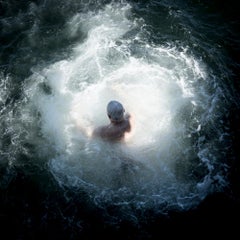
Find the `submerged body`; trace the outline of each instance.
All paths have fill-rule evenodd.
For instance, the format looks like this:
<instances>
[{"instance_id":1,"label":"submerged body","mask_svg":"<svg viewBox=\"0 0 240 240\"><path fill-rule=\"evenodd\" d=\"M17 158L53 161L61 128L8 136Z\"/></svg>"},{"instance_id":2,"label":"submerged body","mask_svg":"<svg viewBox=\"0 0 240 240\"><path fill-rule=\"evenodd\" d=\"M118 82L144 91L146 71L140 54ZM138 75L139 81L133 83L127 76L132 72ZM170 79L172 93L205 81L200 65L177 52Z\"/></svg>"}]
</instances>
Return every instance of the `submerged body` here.
<instances>
[{"instance_id":1,"label":"submerged body","mask_svg":"<svg viewBox=\"0 0 240 240\"><path fill-rule=\"evenodd\" d=\"M101 126L95 129L93 132L92 136L95 137L99 137L103 139L103 140L114 141L120 141L124 139L126 133L131 131L130 116L129 114L124 114L125 111L123 107L120 102L114 101L110 101L107 107L107 112L110 122L110 124L105 126Z\"/></svg>"},{"instance_id":2,"label":"submerged body","mask_svg":"<svg viewBox=\"0 0 240 240\"><path fill-rule=\"evenodd\" d=\"M121 122L117 122L111 121L111 123L109 125L103 126L96 128L93 132L93 136L96 137L100 137L105 140L114 141L120 141L124 139L125 133L130 132L131 130L131 125L129 120L130 116L131 115L128 115L124 117L124 118Z\"/></svg>"}]
</instances>

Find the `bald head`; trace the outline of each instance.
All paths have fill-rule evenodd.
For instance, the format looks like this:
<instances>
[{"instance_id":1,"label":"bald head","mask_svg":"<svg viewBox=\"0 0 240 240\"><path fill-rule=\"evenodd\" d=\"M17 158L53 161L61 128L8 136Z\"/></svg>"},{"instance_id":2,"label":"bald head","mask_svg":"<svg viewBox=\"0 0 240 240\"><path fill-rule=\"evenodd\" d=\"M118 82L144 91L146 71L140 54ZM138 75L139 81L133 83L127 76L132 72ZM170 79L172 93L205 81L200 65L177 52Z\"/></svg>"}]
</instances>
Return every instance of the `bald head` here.
<instances>
[{"instance_id":1,"label":"bald head","mask_svg":"<svg viewBox=\"0 0 240 240\"><path fill-rule=\"evenodd\" d=\"M113 100L109 102L107 106L107 113L110 119L114 121L117 121L118 122L123 120L125 110L120 102L116 101L117 100Z\"/></svg>"}]
</instances>

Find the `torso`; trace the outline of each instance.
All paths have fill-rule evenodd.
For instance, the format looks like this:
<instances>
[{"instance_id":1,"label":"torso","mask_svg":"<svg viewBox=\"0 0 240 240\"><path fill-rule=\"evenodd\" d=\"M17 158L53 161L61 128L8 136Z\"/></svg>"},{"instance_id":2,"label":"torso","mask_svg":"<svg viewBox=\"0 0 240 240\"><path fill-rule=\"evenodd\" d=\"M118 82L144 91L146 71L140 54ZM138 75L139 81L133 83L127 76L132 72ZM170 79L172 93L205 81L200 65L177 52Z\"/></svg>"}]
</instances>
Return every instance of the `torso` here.
<instances>
[{"instance_id":1,"label":"torso","mask_svg":"<svg viewBox=\"0 0 240 240\"><path fill-rule=\"evenodd\" d=\"M128 119L124 119L122 122L115 124L117 123L110 123L109 125L97 128L93 133L94 136L96 136L100 137L105 140L116 141L120 141L123 139L126 132L130 132L131 128L130 123Z\"/></svg>"}]
</instances>

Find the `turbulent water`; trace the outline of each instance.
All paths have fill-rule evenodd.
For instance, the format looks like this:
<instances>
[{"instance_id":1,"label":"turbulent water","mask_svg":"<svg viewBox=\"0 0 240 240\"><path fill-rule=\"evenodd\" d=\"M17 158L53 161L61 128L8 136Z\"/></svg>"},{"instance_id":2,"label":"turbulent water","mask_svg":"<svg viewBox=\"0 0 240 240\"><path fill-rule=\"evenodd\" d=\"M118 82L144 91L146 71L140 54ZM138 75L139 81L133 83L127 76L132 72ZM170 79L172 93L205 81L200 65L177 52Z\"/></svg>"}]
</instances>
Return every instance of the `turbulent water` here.
<instances>
[{"instance_id":1,"label":"turbulent water","mask_svg":"<svg viewBox=\"0 0 240 240\"><path fill-rule=\"evenodd\" d=\"M240 43L235 34L235 22L229 17L230 21L225 21L222 9L217 5L203 1L49 1L11 1L1 2L3 9L1 13L0 118L1 128L0 146L1 168L1 188L5 195L0 199L5 205L8 200L14 202L15 189L11 184L27 177L29 185L19 184L24 194L16 193L17 206L24 206L28 213L23 216L17 212L18 219L24 219L23 226L33 227L37 217L29 209L29 198L34 200L34 191L31 196L32 184L37 186L41 209L37 213L39 224L43 226L54 219L78 233L82 231L93 218L115 227L125 221L134 225L147 221L149 213L167 216L170 211L182 212L195 208L210 194L229 190L229 174L233 157L233 144L230 126L231 108L239 108L239 98L232 68L237 68L227 49ZM91 133L95 127L107 124L106 106L109 101L114 99L120 101L132 117L132 130L123 143L110 143L92 138ZM8 187L13 192L10 199L6 193ZM19 178L19 172L25 177Z\"/></svg>"}]
</instances>

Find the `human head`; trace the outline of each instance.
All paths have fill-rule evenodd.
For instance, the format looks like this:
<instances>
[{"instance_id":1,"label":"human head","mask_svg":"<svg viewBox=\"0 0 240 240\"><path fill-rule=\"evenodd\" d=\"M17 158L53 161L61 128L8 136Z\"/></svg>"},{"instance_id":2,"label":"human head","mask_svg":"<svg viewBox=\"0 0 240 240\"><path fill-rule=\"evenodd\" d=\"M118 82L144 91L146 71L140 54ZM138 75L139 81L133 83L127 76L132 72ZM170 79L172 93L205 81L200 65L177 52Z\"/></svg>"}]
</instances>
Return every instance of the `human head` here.
<instances>
[{"instance_id":1,"label":"human head","mask_svg":"<svg viewBox=\"0 0 240 240\"><path fill-rule=\"evenodd\" d=\"M117 100L113 100L109 102L107 106L107 113L109 118L114 121L118 122L122 120L124 115L125 110L120 102L116 101Z\"/></svg>"}]
</instances>

